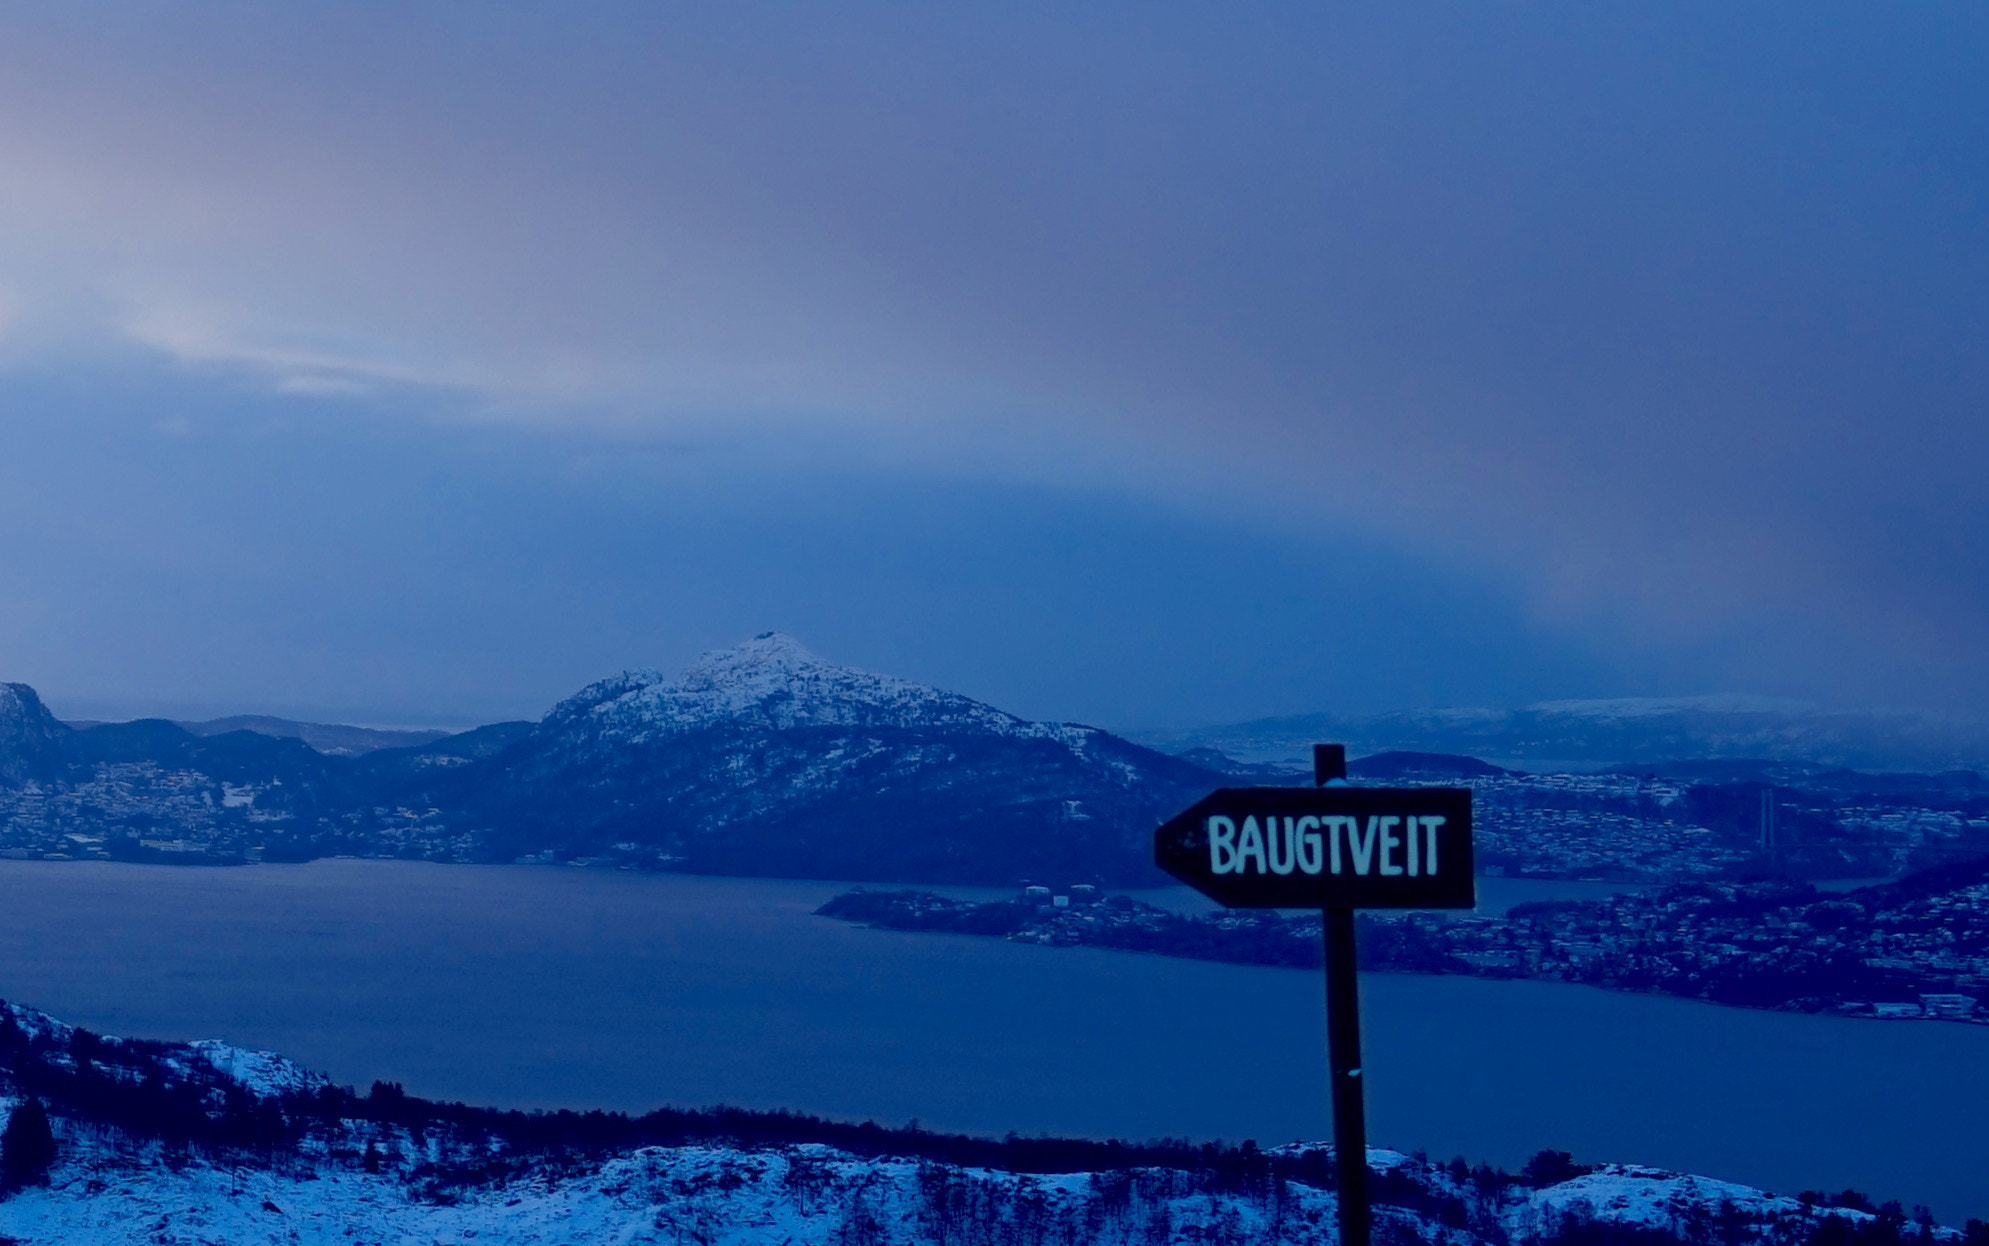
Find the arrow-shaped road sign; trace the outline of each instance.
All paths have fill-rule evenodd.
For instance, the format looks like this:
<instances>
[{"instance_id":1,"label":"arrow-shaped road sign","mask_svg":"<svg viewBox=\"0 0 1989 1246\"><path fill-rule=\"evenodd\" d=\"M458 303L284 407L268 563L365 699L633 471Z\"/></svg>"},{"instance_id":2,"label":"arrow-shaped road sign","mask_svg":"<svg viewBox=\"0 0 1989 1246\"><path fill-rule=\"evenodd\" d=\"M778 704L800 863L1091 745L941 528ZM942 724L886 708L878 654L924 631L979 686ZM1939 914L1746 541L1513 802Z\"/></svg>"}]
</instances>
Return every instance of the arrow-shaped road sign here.
<instances>
[{"instance_id":1,"label":"arrow-shaped road sign","mask_svg":"<svg viewBox=\"0 0 1989 1246\"><path fill-rule=\"evenodd\" d=\"M1155 834L1155 860L1164 871L1228 907L1309 908L1472 908L1475 904L1470 790L1447 788L1255 788L1220 788L1159 827Z\"/></svg>"}]
</instances>

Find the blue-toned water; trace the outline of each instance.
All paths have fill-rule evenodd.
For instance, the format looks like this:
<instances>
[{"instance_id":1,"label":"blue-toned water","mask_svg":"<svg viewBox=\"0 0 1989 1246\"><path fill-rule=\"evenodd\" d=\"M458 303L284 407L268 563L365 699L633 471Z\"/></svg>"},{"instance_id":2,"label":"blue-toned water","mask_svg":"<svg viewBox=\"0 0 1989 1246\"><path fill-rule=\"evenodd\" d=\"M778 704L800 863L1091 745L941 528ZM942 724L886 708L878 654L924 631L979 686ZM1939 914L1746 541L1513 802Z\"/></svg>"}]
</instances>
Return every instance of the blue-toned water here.
<instances>
[{"instance_id":1,"label":"blue-toned water","mask_svg":"<svg viewBox=\"0 0 1989 1246\"><path fill-rule=\"evenodd\" d=\"M810 914L839 884L328 860L308 865L196 870L89 863L0 862L0 994L107 1032L163 1038L219 1037L277 1050L357 1086L382 1077L423 1095L505 1105L643 1107L727 1102L998 1134L1010 1131L1124 1136L1326 1137L1320 980L1312 973L868 930ZM1542 1147L1698 1171L1784 1190L1849 1187L1932 1207L1946 1219L1989 1215L1989 1027L1861 1021L1764 1013L1555 985L1378 975L1364 983L1372 1139L1378 1144L1515 1164Z\"/></svg>"}]
</instances>

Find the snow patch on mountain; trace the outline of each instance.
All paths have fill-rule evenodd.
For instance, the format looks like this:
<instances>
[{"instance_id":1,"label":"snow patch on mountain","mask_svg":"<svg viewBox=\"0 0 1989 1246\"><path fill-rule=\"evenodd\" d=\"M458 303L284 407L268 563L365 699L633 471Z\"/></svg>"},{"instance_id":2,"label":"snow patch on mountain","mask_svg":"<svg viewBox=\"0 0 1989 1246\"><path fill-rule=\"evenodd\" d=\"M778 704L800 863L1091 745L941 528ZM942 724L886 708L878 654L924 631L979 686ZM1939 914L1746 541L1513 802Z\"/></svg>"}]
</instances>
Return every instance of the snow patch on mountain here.
<instances>
[{"instance_id":1,"label":"snow patch on mountain","mask_svg":"<svg viewBox=\"0 0 1989 1246\"><path fill-rule=\"evenodd\" d=\"M908 680L824 661L789 636L769 631L730 649L706 653L673 680L654 670L632 670L593 684L553 709L545 726L578 729L604 739L639 744L719 726L736 726L775 731L812 727L888 728L951 731L1032 739L1056 739L1078 749L1094 728L1031 722L967 697Z\"/></svg>"},{"instance_id":2,"label":"snow patch on mountain","mask_svg":"<svg viewBox=\"0 0 1989 1246\"><path fill-rule=\"evenodd\" d=\"M30 686L19 683L0 683L0 784L20 783L33 775L38 768L46 764L59 739L70 730L53 717Z\"/></svg>"},{"instance_id":3,"label":"snow patch on mountain","mask_svg":"<svg viewBox=\"0 0 1989 1246\"><path fill-rule=\"evenodd\" d=\"M289 1095L312 1093L331 1084L327 1078L274 1053L235 1046L218 1040L199 1040L187 1045L190 1055L258 1098L277 1098Z\"/></svg>"},{"instance_id":4,"label":"snow patch on mountain","mask_svg":"<svg viewBox=\"0 0 1989 1246\"><path fill-rule=\"evenodd\" d=\"M1681 1229L1711 1209L1733 1206L1752 1220L1800 1219L1809 1210L1795 1198L1770 1194L1738 1184L1637 1165L1611 1165L1532 1192L1506 1216L1514 1236L1521 1239L1548 1234L1569 1215L1674 1231ZM1871 1219L1869 1213L1838 1207L1830 1213L1854 1222Z\"/></svg>"},{"instance_id":5,"label":"snow patch on mountain","mask_svg":"<svg viewBox=\"0 0 1989 1246\"><path fill-rule=\"evenodd\" d=\"M64 1044L69 1043L73 1038L75 1028L45 1013L11 1002L0 1002L0 1013L4 1013L29 1037Z\"/></svg>"},{"instance_id":6,"label":"snow patch on mountain","mask_svg":"<svg viewBox=\"0 0 1989 1246\"><path fill-rule=\"evenodd\" d=\"M30 706L40 707L39 698L28 685L10 682L0 682L0 730L28 721L31 715Z\"/></svg>"}]
</instances>

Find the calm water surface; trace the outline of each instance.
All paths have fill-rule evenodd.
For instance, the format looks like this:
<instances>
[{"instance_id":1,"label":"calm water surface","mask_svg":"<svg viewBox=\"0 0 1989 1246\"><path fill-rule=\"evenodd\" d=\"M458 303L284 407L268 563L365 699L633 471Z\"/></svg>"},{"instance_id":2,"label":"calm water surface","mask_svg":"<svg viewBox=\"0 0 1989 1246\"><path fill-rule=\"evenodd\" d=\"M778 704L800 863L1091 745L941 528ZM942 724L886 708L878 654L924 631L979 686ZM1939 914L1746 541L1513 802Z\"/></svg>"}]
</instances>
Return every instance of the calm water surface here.
<instances>
[{"instance_id":1,"label":"calm water surface","mask_svg":"<svg viewBox=\"0 0 1989 1246\"><path fill-rule=\"evenodd\" d=\"M562 869L326 861L305 865L196 870L92 863L0 862L0 994L109 1033L169 1039L217 1037L283 1052L350 1085L396 1079L419 1095L499 1105L640 1108L725 1102L968 1131L1284 1139L1326 1137L1321 984L1313 973L861 929L810 914L840 883L695 878ZM1858 1021L1762 1013L1556 985L1376 974L1363 984L1374 1143L1515 1165L1540 1147L1698 1171L1784 1190L1850 1187L1931 1207L1951 1222L1989 1212L1989 1026Z\"/></svg>"}]
</instances>

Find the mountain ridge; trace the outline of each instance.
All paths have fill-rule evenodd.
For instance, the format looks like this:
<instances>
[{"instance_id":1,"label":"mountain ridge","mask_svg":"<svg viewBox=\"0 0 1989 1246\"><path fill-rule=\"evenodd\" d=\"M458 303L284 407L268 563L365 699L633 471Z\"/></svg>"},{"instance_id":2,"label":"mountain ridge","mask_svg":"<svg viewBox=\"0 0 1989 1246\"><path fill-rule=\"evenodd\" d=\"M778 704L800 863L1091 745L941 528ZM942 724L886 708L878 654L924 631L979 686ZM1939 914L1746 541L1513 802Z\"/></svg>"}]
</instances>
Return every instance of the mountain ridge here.
<instances>
[{"instance_id":1,"label":"mountain ridge","mask_svg":"<svg viewBox=\"0 0 1989 1246\"><path fill-rule=\"evenodd\" d=\"M966 727L1033 738L1054 735L1059 724L1034 723L971 698L905 679L824 661L786 634L766 631L730 649L707 652L673 679L654 669L634 669L595 683L556 706L543 721L569 723L591 720L608 724L640 740L652 733L680 733L723 722L778 730L818 726Z\"/></svg>"},{"instance_id":2,"label":"mountain ridge","mask_svg":"<svg viewBox=\"0 0 1989 1246\"><path fill-rule=\"evenodd\" d=\"M1085 725L1033 722L958 693L824 661L790 637L771 632L702 656L673 678L639 667L593 683L560 702L535 724L498 724L415 745L343 756L315 751L300 734L240 730L205 736L161 719L72 729L21 709L13 754L15 798L0 789L0 828L31 817L54 855L70 855L70 838L134 860L299 859L344 853L481 861L574 860L693 872L1007 885L1033 877L1130 885L1159 882L1144 840L1157 821L1221 782L1221 775ZM30 689L14 701L39 707Z\"/></svg>"},{"instance_id":3,"label":"mountain ridge","mask_svg":"<svg viewBox=\"0 0 1989 1246\"><path fill-rule=\"evenodd\" d=\"M1217 786L1305 783L1314 739L1352 744L1351 774L1368 782L1466 782L1484 790L1482 833L1505 852L1500 868L1588 871L1607 861L1739 869L1751 858L1764 790L1789 785L1788 835L1774 862L1789 870L1898 869L1970 850L1982 839L1982 784L1969 773L1869 776L1801 763L1651 761L1560 769L1537 758L1576 742L1614 763L1642 749L1668 758L1705 756L1709 729L1734 744L1737 714L1755 743L1790 739L1782 708L1741 699L1559 703L1527 713L1479 710L1392 717L1396 735L1447 731L1452 748L1372 747L1348 719L1267 720L1285 734L1271 740L1260 721L1242 744L1288 750L1283 764L1248 760L1247 749L1167 753L1089 725L1031 721L960 694L827 661L781 633L766 633L699 657L674 678L638 667L586 685L534 722L500 723L410 746L325 754L302 735L243 729L203 735L161 718L73 729L54 720L29 687L5 684L0 713L0 852L58 859L82 856L190 864L305 860L338 854L467 862L564 862L716 874L830 878L873 883L1164 885L1151 863L1151 828ZM1673 799L1711 838L1689 845L1655 803ZM1492 744L1534 754L1508 772L1478 759L1501 756ZM1912 809L1896 827L1872 804Z\"/></svg>"},{"instance_id":4,"label":"mountain ridge","mask_svg":"<svg viewBox=\"0 0 1989 1246\"><path fill-rule=\"evenodd\" d=\"M1303 766L1312 741L1344 741L1351 751L1462 754L1516 770L1591 769L1687 760L1783 762L1886 772L1937 773L1956 770L1989 771L1989 722L1897 711L1836 711L1787 700L1737 695L1670 698L1615 698L1545 701L1513 708L1455 707L1362 714L1312 713L1277 716L1193 729L1134 733L1133 738L1163 750L1213 749L1248 764Z\"/></svg>"}]
</instances>

